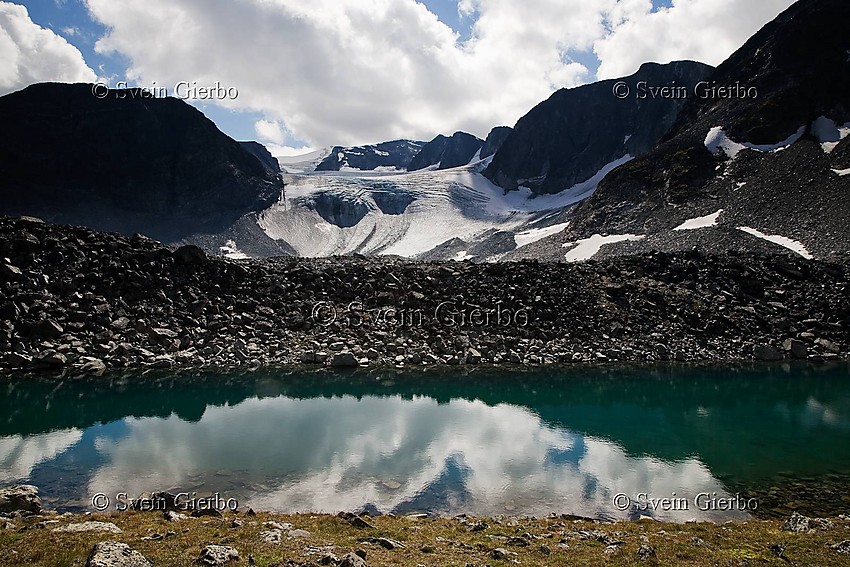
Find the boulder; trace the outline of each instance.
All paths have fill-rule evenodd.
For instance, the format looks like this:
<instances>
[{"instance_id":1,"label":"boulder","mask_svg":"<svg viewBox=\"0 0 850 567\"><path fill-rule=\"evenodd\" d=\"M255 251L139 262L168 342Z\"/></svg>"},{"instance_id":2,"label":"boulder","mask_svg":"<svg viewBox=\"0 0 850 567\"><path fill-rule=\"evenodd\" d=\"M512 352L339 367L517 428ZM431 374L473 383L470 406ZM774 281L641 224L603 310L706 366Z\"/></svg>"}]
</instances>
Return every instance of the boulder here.
<instances>
[{"instance_id":1,"label":"boulder","mask_svg":"<svg viewBox=\"0 0 850 567\"><path fill-rule=\"evenodd\" d=\"M216 545L207 545L201 552L198 563L212 567L226 565L232 562L238 562L240 558L239 553L236 549L228 546Z\"/></svg>"},{"instance_id":2,"label":"boulder","mask_svg":"<svg viewBox=\"0 0 850 567\"><path fill-rule=\"evenodd\" d=\"M344 352L340 352L334 355L332 359L331 365L334 367L358 367L359 365L358 359L350 352L346 351Z\"/></svg>"},{"instance_id":3,"label":"boulder","mask_svg":"<svg viewBox=\"0 0 850 567\"><path fill-rule=\"evenodd\" d=\"M86 563L86 567L151 567L151 563L143 556L138 552L130 548L127 544L113 541L105 541L96 544L92 550Z\"/></svg>"},{"instance_id":4,"label":"boulder","mask_svg":"<svg viewBox=\"0 0 850 567\"><path fill-rule=\"evenodd\" d=\"M4 264L0 264L0 277L7 280L12 281L18 281L23 279L23 274L21 270L15 266L3 263Z\"/></svg>"},{"instance_id":5,"label":"boulder","mask_svg":"<svg viewBox=\"0 0 850 567\"><path fill-rule=\"evenodd\" d=\"M0 490L0 513L6 513L18 511L24 511L38 514L42 512L41 500L38 494L38 488L31 485L19 485Z\"/></svg>"},{"instance_id":6,"label":"boulder","mask_svg":"<svg viewBox=\"0 0 850 567\"><path fill-rule=\"evenodd\" d=\"M366 567L366 561L358 555L354 553L349 553L342 557L339 564L339 567Z\"/></svg>"},{"instance_id":7,"label":"boulder","mask_svg":"<svg viewBox=\"0 0 850 567\"><path fill-rule=\"evenodd\" d=\"M53 532L64 533L100 532L105 532L118 534L122 533L121 529L115 524L107 522L91 521L79 523L73 523L58 527L52 530Z\"/></svg>"},{"instance_id":8,"label":"boulder","mask_svg":"<svg viewBox=\"0 0 850 567\"><path fill-rule=\"evenodd\" d=\"M51 319L46 319L38 322L33 328L33 334L40 337L49 338L56 338L61 336L64 332L64 328L55 321Z\"/></svg>"},{"instance_id":9,"label":"boulder","mask_svg":"<svg viewBox=\"0 0 850 567\"><path fill-rule=\"evenodd\" d=\"M32 357L18 353L13 352L6 355L5 359L7 364L12 368L26 368L32 361Z\"/></svg>"},{"instance_id":10,"label":"boulder","mask_svg":"<svg viewBox=\"0 0 850 567\"><path fill-rule=\"evenodd\" d=\"M282 537L282 531L275 529L271 530L260 532L259 536L261 540L265 543L274 544L280 544Z\"/></svg>"},{"instance_id":11,"label":"boulder","mask_svg":"<svg viewBox=\"0 0 850 567\"><path fill-rule=\"evenodd\" d=\"M802 341L795 339L786 339L783 344L784 349L792 359L802 360L808 358L808 346Z\"/></svg>"},{"instance_id":12,"label":"boulder","mask_svg":"<svg viewBox=\"0 0 850 567\"><path fill-rule=\"evenodd\" d=\"M176 262L187 265L202 265L206 263L208 259L206 253L199 247L195 245L186 245L180 247L173 252L172 255Z\"/></svg>"},{"instance_id":13,"label":"boulder","mask_svg":"<svg viewBox=\"0 0 850 567\"><path fill-rule=\"evenodd\" d=\"M753 355L756 360L763 361L780 361L784 359L783 355L780 351L769 345L758 345L754 348Z\"/></svg>"}]
</instances>

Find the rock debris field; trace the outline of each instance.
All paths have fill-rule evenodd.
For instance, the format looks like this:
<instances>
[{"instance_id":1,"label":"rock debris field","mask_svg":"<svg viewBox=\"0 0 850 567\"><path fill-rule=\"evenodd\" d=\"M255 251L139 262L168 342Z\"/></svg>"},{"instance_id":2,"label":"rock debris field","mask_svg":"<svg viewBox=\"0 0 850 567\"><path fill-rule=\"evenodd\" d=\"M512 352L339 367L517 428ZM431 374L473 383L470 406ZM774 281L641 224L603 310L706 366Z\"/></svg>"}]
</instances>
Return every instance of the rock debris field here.
<instances>
[{"instance_id":1,"label":"rock debris field","mask_svg":"<svg viewBox=\"0 0 850 567\"><path fill-rule=\"evenodd\" d=\"M47 224L35 218L0 218L0 370L100 374L116 369L173 368L240 368L293 365L324 365L340 367L505 364L530 365L625 362L847 359L850 297L845 267L783 255L707 255L696 252L658 253L576 264L529 261L493 264L412 262L395 258L338 257L325 259L279 258L237 261L208 256L193 246L172 249L140 235L129 237L81 228Z\"/></svg>"}]
</instances>

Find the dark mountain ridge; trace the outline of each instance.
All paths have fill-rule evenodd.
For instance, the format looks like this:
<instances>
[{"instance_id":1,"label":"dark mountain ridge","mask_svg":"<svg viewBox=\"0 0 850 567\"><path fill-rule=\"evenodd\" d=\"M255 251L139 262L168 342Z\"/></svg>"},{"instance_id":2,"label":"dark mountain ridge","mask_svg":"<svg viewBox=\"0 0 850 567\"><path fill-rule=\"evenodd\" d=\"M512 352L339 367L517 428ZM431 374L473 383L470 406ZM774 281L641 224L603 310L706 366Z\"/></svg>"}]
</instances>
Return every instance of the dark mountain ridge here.
<instances>
[{"instance_id":1,"label":"dark mountain ridge","mask_svg":"<svg viewBox=\"0 0 850 567\"><path fill-rule=\"evenodd\" d=\"M111 90L102 98L96 97L91 84L36 84L0 98L0 213L36 215L55 222L78 224L126 233L141 232L162 240L175 240L194 233L221 231L246 213L266 208L278 200L284 183L257 152L251 152L224 134L197 109L175 98L153 98L139 89Z\"/></svg>"},{"instance_id":2,"label":"dark mountain ridge","mask_svg":"<svg viewBox=\"0 0 850 567\"><path fill-rule=\"evenodd\" d=\"M425 145L410 163L408 169L413 172L437 165L442 170L469 164L484 144L483 140L465 132L456 132L450 137L439 135Z\"/></svg>"},{"instance_id":3,"label":"dark mountain ridge","mask_svg":"<svg viewBox=\"0 0 850 567\"><path fill-rule=\"evenodd\" d=\"M690 91L713 71L713 67L693 61L678 61L668 64L646 63L634 74L626 78L606 80L570 89L561 89L520 119L483 174L495 183L508 190L515 190L520 186L528 187L536 194L559 193L591 178L606 165L627 155L638 156L650 151L674 123L685 101L681 98L642 98L639 89L641 83L651 86L677 86ZM618 91L623 97L617 97L616 86L621 83L627 85L627 90Z\"/></svg>"},{"instance_id":4,"label":"dark mountain ridge","mask_svg":"<svg viewBox=\"0 0 850 567\"><path fill-rule=\"evenodd\" d=\"M513 130L511 127L505 126L499 126L493 128L488 135L483 145L479 156L482 160L494 155L501 147L507 139Z\"/></svg>"},{"instance_id":5,"label":"dark mountain ridge","mask_svg":"<svg viewBox=\"0 0 850 567\"><path fill-rule=\"evenodd\" d=\"M362 170L374 170L380 167L388 167L402 170L407 169L412 159L419 153L426 143L421 141L401 140L395 140L372 145L349 147L335 146L328 156L316 167L316 171L339 171L344 167Z\"/></svg>"},{"instance_id":6,"label":"dark mountain ridge","mask_svg":"<svg viewBox=\"0 0 850 567\"><path fill-rule=\"evenodd\" d=\"M715 249L749 247L754 239L736 229L742 226L755 228L764 233L785 235L806 245L817 256L844 262L850 258L850 201L850 177L836 173L850 168L850 137L842 138L836 127L850 122L850 37L843 28L850 17L850 3L843 0L801 0L770 22L718 68L708 81L718 86L741 85L758 93L755 97L690 99L676 123L658 146L649 153L613 171L603 181L594 195L578 207L567 238L577 239L599 232L647 234L648 238L639 246L667 250L676 245L664 233L684 220L720 210L719 229L700 231L698 246ZM724 140L741 147L739 152L713 148L711 139ZM633 252L638 245L622 245L622 253ZM832 132L825 137L818 125L825 123ZM823 144L828 138L834 145L828 152Z\"/></svg>"}]
</instances>

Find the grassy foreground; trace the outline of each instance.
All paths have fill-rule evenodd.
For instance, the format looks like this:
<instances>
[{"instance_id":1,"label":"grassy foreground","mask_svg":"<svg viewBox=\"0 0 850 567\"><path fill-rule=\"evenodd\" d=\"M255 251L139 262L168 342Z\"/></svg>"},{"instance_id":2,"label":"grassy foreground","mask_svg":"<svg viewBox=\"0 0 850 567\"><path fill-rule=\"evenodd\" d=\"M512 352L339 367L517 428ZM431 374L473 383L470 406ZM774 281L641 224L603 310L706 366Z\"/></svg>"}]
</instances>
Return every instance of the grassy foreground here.
<instances>
[{"instance_id":1,"label":"grassy foreground","mask_svg":"<svg viewBox=\"0 0 850 567\"><path fill-rule=\"evenodd\" d=\"M330 553L339 558L358 549L365 553L367 566L422 566L577 565L584 566L605 565L850 565L850 555L830 548L837 543L850 539L850 520L835 519L828 528L798 533L782 531L782 522L760 520L734 524L662 524L650 521L607 524L559 518L536 519L514 518L475 519L451 518L380 517L368 519L373 528L358 528L343 519L327 515L242 514L166 521L162 513L127 513L119 515L63 515L11 520L14 525L0 523L0 565L83 566L95 543L108 540L125 542L156 566L195 566L204 545L221 544L237 548L241 559L232 565L280 566L334 564ZM113 522L122 533L66 533L53 531L56 527L87 521ZM280 543L264 542L260 533L283 528ZM377 538L388 538L404 546L386 550Z\"/></svg>"}]
</instances>

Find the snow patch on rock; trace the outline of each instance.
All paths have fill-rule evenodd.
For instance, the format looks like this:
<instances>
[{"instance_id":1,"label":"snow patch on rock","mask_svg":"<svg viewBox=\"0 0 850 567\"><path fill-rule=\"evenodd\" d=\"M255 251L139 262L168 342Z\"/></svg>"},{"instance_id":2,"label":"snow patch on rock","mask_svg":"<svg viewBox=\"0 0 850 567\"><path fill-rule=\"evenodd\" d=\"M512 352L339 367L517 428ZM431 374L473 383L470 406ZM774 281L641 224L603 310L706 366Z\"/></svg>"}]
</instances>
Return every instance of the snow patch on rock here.
<instances>
[{"instance_id":1,"label":"snow patch on rock","mask_svg":"<svg viewBox=\"0 0 850 567\"><path fill-rule=\"evenodd\" d=\"M804 125L788 138L775 144L768 144L760 145L747 142L740 143L733 140L727 136L722 126L718 126L711 129L707 135L703 145L715 156L725 153L728 158L735 159L741 151L748 149L764 153L772 153L784 150L792 145L802 138L808 128Z\"/></svg>"},{"instance_id":2,"label":"snow patch on rock","mask_svg":"<svg viewBox=\"0 0 850 567\"><path fill-rule=\"evenodd\" d=\"M638 241L644 239L645 235L612 235L604 236L600 234L596 234L586 239L582 239L575 242L567 243L562 246L567 247L574 246L566 255L566 260L570 262L575 262L589 260L599 252L603 246L620 242L629 241Z\"/></svg>"},{"instance_id":3,"label":"snow patch on rock","mask_svg":"<svg viewBox=\"0 0 850 567\"><path fill-rule=\"evenodd\" d=\"M754 228L741 226L737 229L754 236L784 247L794 252L807 259L812 259L813 255L809 252L803 243L780 235L768 235Z\"/></svg>"},{"instance_id":4,"label":"snow patch on rock","mask_svg":"<svg viewBox=\"0 0 850 567\"><path fill-rule=\"evenodd\" d=\"M823 151L828 154L832 152L839 143L850 134L850 123L839 126L833 121L825 116L821 116L812 123L811 130L812 134L821 144Z\"/></svg>"},{"instance_id":5,"label":"snow patch on rock","mask_svg":"<svg viewBox=\"0 0 850 567\"><path fill-rule=\"evenodd\" d=\"M517 245L517 248L520 248L549 236L560 233L568 227L570 222L552 225L547 227L531 229L514 235L514 239Z\"/></svg>"},{"instance_id":6,"label":"snow patch on rock","mask_svg":"<svg viewBox=\"0 0 850 567\"><path fill-rule=\"evenodd\" d=\"M693 218L686 221L672 230L676 231L694 230L716 226L720 215L725 211L721 209L714 213L706 216Z\"/></svg>"}]
</instances>

